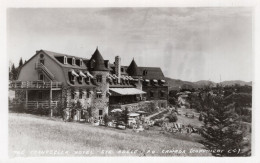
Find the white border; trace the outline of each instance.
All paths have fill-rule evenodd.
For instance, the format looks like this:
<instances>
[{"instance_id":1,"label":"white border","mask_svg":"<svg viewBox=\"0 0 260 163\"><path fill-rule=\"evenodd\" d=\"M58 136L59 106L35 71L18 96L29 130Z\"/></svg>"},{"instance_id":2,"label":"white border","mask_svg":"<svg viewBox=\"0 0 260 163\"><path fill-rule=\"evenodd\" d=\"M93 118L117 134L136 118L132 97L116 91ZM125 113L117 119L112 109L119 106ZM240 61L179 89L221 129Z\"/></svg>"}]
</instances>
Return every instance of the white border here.
<instances>
[{"instance_id":1,"label":"white border","mask_svg":"<svg viewBox=\"0 0 260 163\"><path fill-rule=\"evenodd\" d=\"M260 27L259 23L260 19L259 4L259 0L182 0L178 1L174 0L104 0L90 0L86 1L82 0L29 0L0 0L0 50L1 54L0 65L0 73L2 77L0 81L1 91L0 98L2 101L0 112L0 122L1 126L0 141L0 161L7 162L19 162L23 161L42 162L55 162L59 161L66 162L85 162L87 161L94 162L100 161L108 163L117 161L138 162L148 161L151 163L160 161L161 162L210 162L212 163L221 161L222 163L227 162L260 162L260 157L256 154L260 153L259 148L260 141L257 139L259 136L259 132L256 128L259 123L258 115L260 115L259 110L259 84L260 80L259 67L256 63L259 63L259 55L260 50L259 31ZM73 8L96 7L244 7L242 6L252 7L255 9L254 26L254 36L253 40L254 44L254 60L255 58L254 67L253 92L253 140L252 145L253 157L243 158L238 157L234 158L199 157L141 157L143 158L135 157L76 157L71 158L67 157L48 158L46 157L36 158L22 158L8 159L7 141L8 125L7 127L8 117L7 113L8 101L8 59L6 51L6 8L21 8L25 7L40 8Z\"/></svg>"}]
</instances>

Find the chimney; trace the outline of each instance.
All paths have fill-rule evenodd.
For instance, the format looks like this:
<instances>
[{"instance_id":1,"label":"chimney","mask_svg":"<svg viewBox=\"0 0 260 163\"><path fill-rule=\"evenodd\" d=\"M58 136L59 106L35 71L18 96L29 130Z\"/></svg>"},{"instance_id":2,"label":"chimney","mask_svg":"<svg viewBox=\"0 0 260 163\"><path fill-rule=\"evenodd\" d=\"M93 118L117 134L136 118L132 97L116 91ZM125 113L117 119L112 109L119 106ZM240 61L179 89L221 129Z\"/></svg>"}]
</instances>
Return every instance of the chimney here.
<instances>
[{"instance_id":1,"label":"chimney","mask_svg":"<svg viewBox=\"0 0 260 163\"><path fill-rule=\"evenodd\" d=\"M121 58L118 56L116 56L115 59L115 72L118 77L118 83L122 82L121 81Z\"/></svg>"}]
</instances>

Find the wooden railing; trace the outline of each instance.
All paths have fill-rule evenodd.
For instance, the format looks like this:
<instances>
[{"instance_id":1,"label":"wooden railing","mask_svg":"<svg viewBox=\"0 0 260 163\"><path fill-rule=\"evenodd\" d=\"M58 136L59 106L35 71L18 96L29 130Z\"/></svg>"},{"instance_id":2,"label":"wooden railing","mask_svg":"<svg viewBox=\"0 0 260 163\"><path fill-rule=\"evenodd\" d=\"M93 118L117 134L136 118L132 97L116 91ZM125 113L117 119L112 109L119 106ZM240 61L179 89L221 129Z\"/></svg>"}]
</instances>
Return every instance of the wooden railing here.
<instances>
[{"instance_id":1,"label":"wooden railing","mask_svg":"<svg viewBox=\"0 0 260 163\"><path fill-rule=\"evenodd\" d=\"M53 80L54 79L54 75L46 68L48 67L45 67L42 63L38 62L36 64L36 69L41 70Z\"/></svg>"},{"instance_id":2,"label":"wooden railing","mask_svg":"<svg viewBox=\"0 0 260 163\"><path fill-rule=\"evenodd\" d=\"M28 101L27 103L27 107L33 108L31 107L36 108L42 107L45 108L49 108L49 103L50 105L49 101ZM58 101L51 101L51 107L57 107Z\"/></svg>"},{"instance_id":3,"label":"wooden railing","mask_svg":"<svg viewBox=\"0 0 260 163\"><path fill-rule=\"evenodd\" d=\"M25 88L23 89L30 88L50 88L48 89L53 88L62 88L62 82L51 82L35 81L13 81L9 83L9 88L12 89L18 89Z\"/></svg>"}]
</instances>

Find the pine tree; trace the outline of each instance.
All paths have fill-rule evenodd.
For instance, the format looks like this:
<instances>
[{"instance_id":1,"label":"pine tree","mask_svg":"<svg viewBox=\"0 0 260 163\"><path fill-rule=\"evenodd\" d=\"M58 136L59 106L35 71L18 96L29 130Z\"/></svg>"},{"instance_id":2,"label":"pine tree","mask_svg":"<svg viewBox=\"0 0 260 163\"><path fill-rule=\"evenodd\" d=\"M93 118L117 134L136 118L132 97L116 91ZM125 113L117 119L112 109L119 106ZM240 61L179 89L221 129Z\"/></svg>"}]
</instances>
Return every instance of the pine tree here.
<instances>
[{"instance_id":1,"label":"pine tree","mask_svg":"<svg viewBox=\"0 0 260 163\"><path fill-rule=\"evenodd\" d=\"M13 63L10 71L9 74L9 80L16 80L17 74L17 69L16 69L14 64Z\"/></svg>"},{"instance_id":2,"label":"pine tree","mask_svg":"<svg viewBox=\"0 0 260 163\"><path fill-rule=\"evenodd\" d=\"M211 98L207 98L204 107L207 107L207 111L204 115L205 119L204 120L204 125L202 128L202 135L205 139L202 143L210 150L223 150L222 152L216 153L212 152L213 155L218 156L235 156L242 155L241 151L243 147L242 143L243 137L243 132L239 128L240 124L240 120L239 116L235 112L235 108L233 104L227 105L224 100L222 96L218 95L218 96ZM240 151L240 153L237 152Z\"/></svg>"},{"instance_id":3,"label":"pine tree","mask_svg":"<svg viewBox=\"0 0 260 163\"><path fill-rule=\"evenodd\" d=\"M19 63L19 67L21 67L23 65L23 61L21 57Z\"/></svg>"}]
</instances>

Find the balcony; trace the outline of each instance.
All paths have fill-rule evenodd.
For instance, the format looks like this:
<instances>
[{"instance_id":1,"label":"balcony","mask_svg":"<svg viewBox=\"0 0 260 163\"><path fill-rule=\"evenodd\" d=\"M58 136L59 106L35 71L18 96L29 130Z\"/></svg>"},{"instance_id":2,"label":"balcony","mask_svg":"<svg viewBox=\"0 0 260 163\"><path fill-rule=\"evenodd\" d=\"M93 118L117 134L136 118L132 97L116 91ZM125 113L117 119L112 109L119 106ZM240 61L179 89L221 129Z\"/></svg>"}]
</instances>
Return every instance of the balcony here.
<instances>
[{"instance_id":1,"label":"balcony","mask_svg":"<svg viewBox=\"0 0 260 163\"><path fill-rule=\"evenodd\" d=\"M62 87L62 82L51 82L35 81L13 81L9 83L9 89L61 89Z\"/></svg>"}]
</instances>

